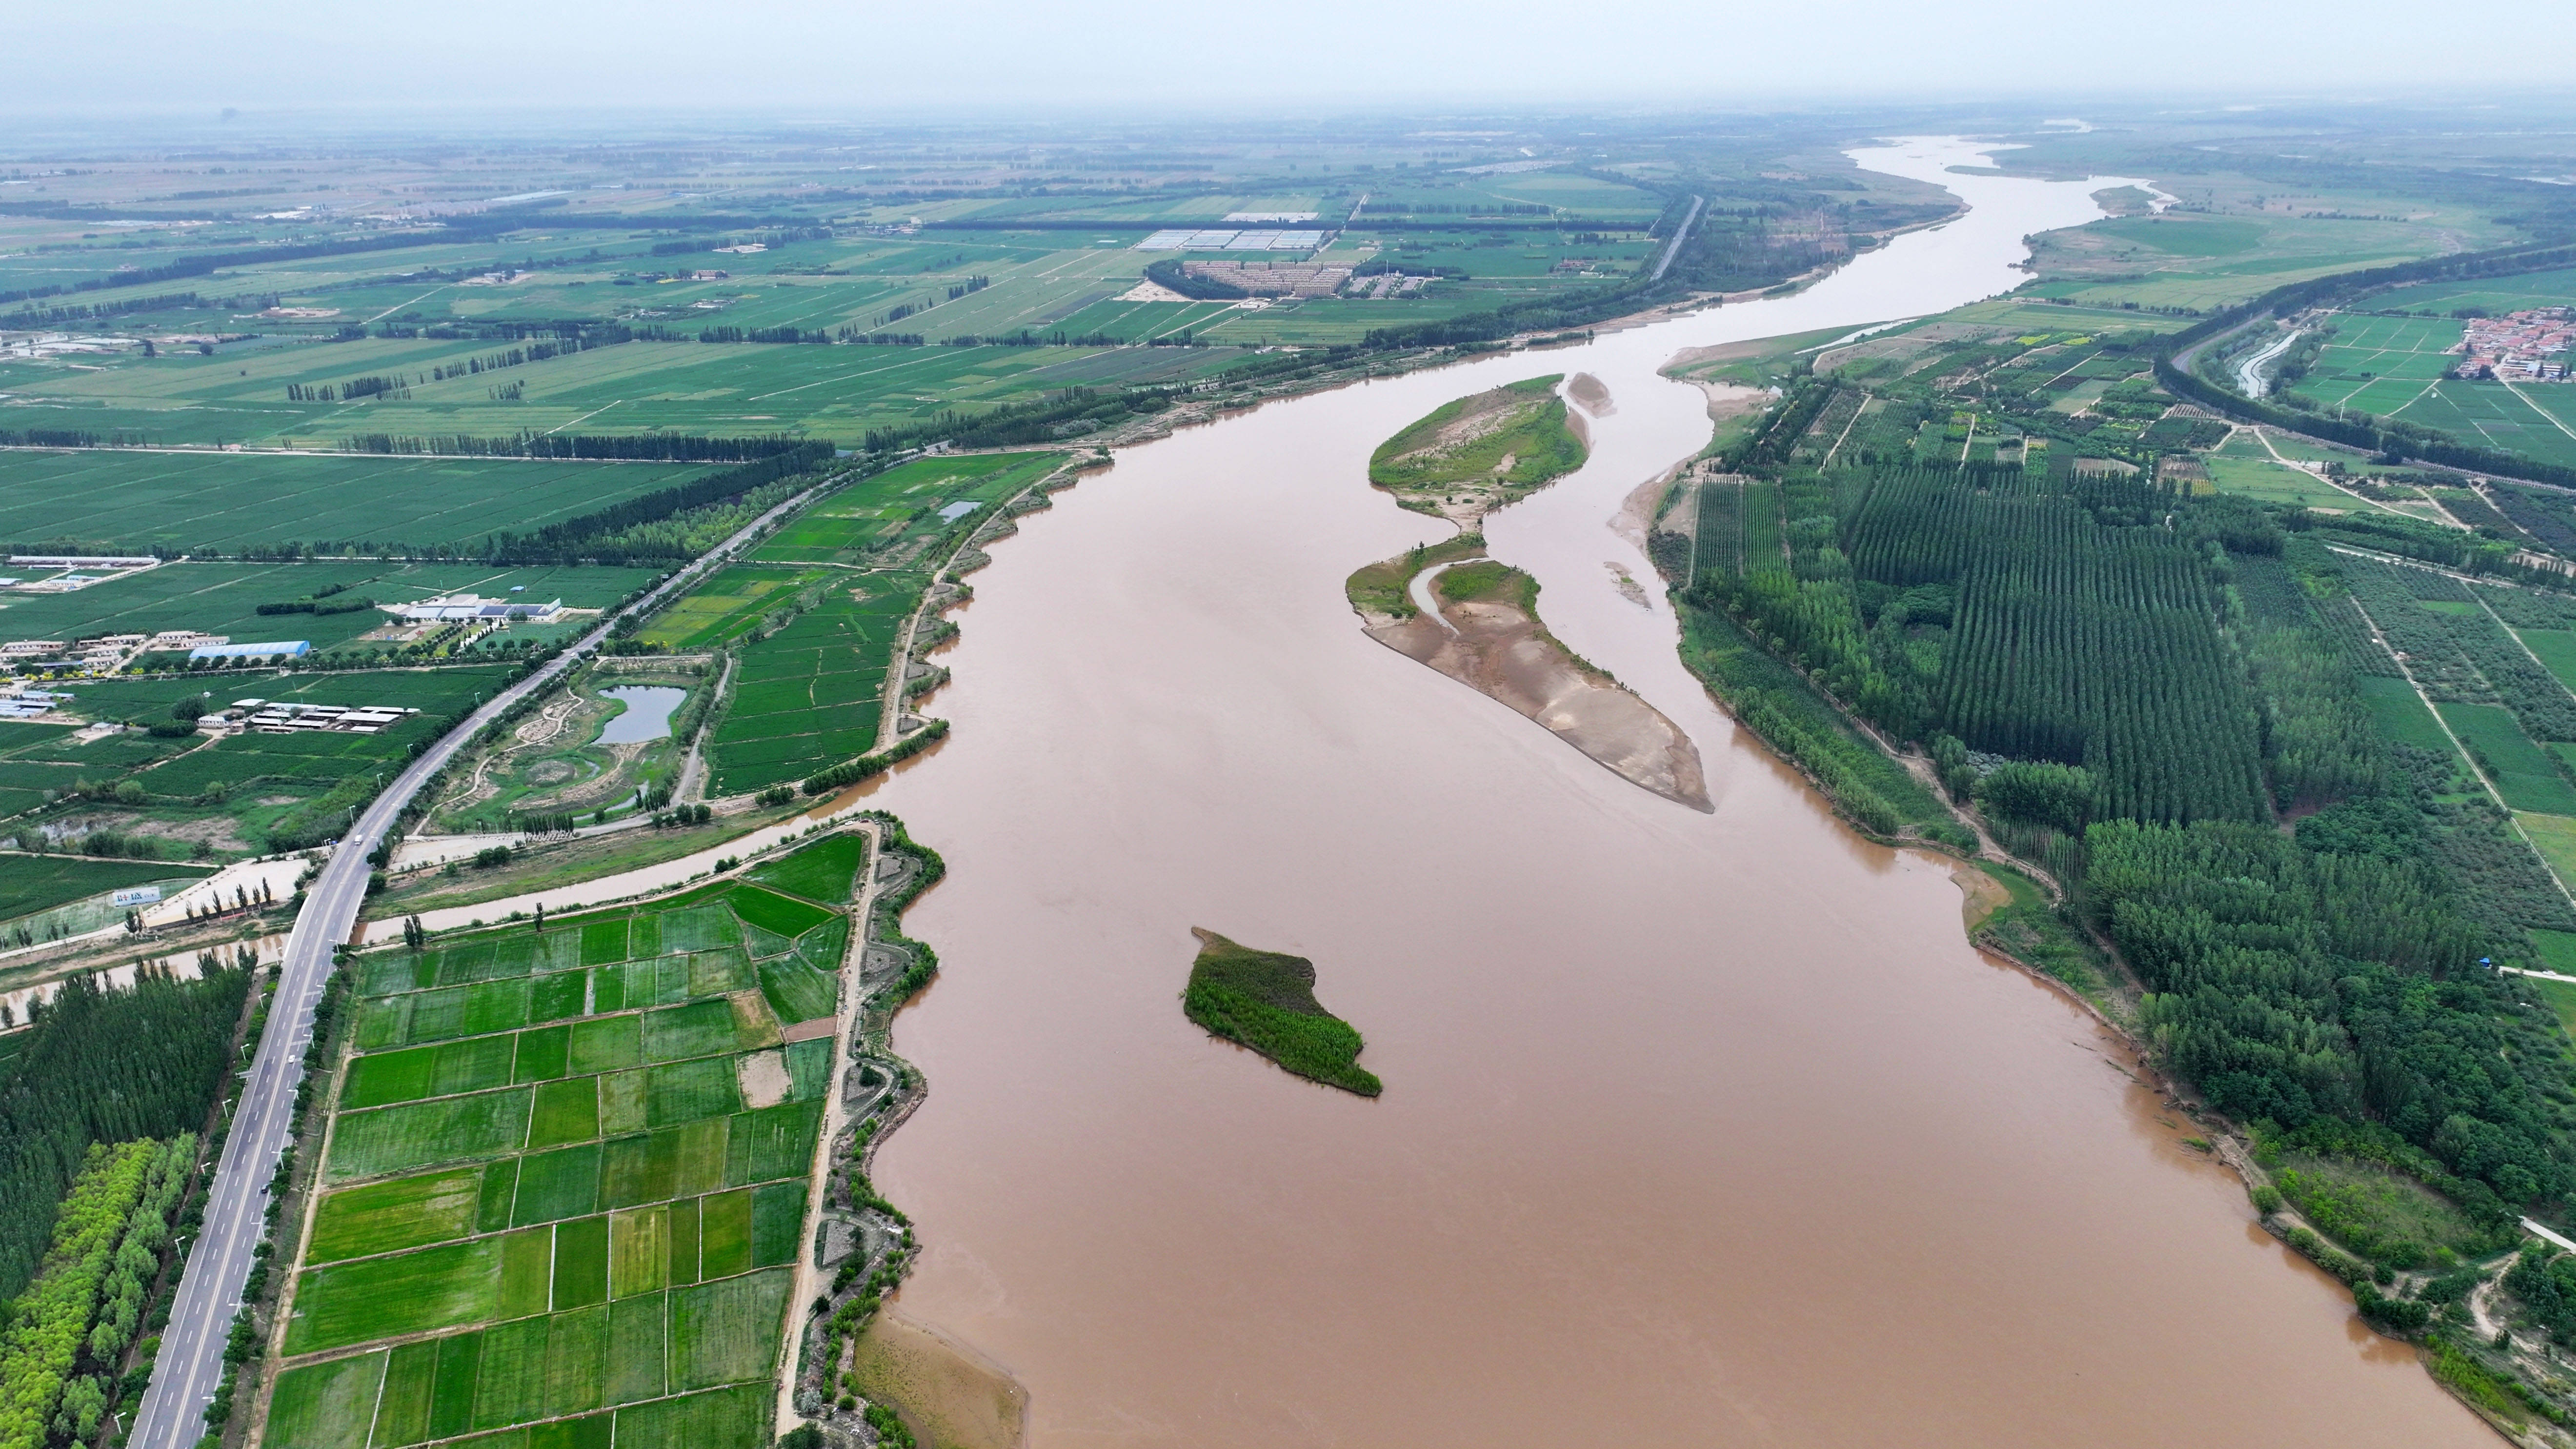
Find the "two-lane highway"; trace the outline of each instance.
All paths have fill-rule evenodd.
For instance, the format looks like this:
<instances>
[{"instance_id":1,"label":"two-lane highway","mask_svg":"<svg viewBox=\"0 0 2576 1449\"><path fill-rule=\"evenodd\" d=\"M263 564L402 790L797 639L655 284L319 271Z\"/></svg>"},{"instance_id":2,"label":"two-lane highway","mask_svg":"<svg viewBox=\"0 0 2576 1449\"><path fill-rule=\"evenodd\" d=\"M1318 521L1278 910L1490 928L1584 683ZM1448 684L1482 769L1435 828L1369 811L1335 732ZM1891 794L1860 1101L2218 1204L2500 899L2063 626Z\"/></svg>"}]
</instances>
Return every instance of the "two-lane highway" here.
<instances>
[{"instance_id":1,"label":"two-lane highway","mask_svg":"<svg viewBox=\"0 0 2576 1449\"><path fill-rule=\"evenodd\" d=\"M192 1249L130 1441L134 1449L190 1449L204 1433L203 1412L221 1383L224 1350L258 1244L264 1238L269 1185L293 1129L293 1106L318 1001L333 964L334 946L349 940L365 897L369 868L365 855L393 826L416 792L485 726L518 700L551 684L582 653L599 645L620 617L650 611L675 591L689 586L759 533L841 482L834 477L781 503L585 636L526 679L504 689L414 760L358 819L309 889L285 948L268 1024L242 1093L208 1199L203 1229ZM279 1272L290 1268L291 1252L278 1259Z\"/></svg>"}]
</instances>

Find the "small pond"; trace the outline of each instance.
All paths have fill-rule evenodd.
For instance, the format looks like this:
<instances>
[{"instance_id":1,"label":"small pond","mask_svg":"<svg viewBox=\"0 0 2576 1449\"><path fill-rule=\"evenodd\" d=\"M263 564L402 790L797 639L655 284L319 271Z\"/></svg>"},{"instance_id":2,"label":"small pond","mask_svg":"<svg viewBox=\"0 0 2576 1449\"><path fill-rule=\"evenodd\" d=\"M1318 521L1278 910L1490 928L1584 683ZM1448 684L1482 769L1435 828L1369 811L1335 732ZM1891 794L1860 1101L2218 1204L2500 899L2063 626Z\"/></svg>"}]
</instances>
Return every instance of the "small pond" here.
<instances>
[{"instance_id":1,"label":"small pond","mask_svg":"<svg viewBox=\"0 0 2576 1449\"><path fill-rule=\"evenodd\" d=\"M664 738L670 734L670 716L688 695L684 688L666 686L621 686L599 691L600 697L624 703L624 710L608 722L597 742L603 744L635 743Z\"/></svg>"}]
</instances>

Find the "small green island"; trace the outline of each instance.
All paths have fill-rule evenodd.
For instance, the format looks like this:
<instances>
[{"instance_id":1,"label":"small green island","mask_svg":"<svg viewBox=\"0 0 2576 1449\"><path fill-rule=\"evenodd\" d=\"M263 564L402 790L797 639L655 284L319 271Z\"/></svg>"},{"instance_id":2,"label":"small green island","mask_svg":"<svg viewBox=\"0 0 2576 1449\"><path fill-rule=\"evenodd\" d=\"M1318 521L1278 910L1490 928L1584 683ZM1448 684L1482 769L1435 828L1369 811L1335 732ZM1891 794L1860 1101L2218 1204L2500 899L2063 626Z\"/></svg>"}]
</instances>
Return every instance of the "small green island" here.
<instances>
[{"instance_id":1,"label":"small green island","mask_svg":"<svg viewBox=\"0 0 2576 1449\"><path fill-rule=\"evenodd\" d=\"M1561 373L1502 386L1445 404L1391 437L1371 457L1368 477L1410 511L1440 514L1470 530L1486 512L1524 497L1585 463L1589 449L1581 421L1554 392Z\"/></svg>"},{"instance_id":2,"label":"small green island","mask_svg":"<svg viewBox=\"0 0 2576 1449\"><path fill-rule=\"evenodd\" d=\"M1251 1049L1294 1074L1371 1098L1382 1092L1380 1078L1355 1063L1365 1043L1355 1027L1326 1011L1314 997L1315 967L1305 958L1250 948L1196 926L1191 931L1202 943L1182 999L1187 1017L1210 1032Z\"/></svg>"}]
</instances>

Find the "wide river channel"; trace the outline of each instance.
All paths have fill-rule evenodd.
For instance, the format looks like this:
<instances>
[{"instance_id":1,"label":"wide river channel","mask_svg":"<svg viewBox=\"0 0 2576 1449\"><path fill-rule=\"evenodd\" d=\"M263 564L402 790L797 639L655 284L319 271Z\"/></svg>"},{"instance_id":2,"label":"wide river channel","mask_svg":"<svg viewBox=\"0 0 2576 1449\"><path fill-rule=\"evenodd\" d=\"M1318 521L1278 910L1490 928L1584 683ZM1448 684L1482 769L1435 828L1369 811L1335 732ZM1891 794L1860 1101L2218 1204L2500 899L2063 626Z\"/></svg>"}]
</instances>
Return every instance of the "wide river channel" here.
<instances>
[{"instance_id":1,"label":"wide river channel","mask_svg":"<svg viewBox=\"0 0 2576 1449\"><path fill-rule=\"evenodd\" d=\"M2055 184L1948 172L1986 164L1966 142L1917 140L1855 153L1866 166L1950 187L1974 210L1860 259L1805 293L1291 401L1129 450L993 551L934 707L956 732L877 793L951 869L908 918L944 971L895 1031L931 1092L880 1153L877 1185L920 1223L927 1250L898 1307L976 1346L1028 1386L1034 1446L1632 1446L2488 1445L2496 1441L2398 1346L2359 1326L2346 1293L2259 1232L2237 1179L2204 1160L2085 1012L1967 944L1947 865L1860 841L1714 706L1678 662L1671 611L1623 599L1607 563L1653 574L1607 524L1626 495L1706 442L1703 396L1656 373L1680 348L1930 314L2013 287L2027 234L2092 220L2103 179ZM1555 371L1593 373L1612 394L1585 469L1489 522L1493 552L1540 577L1547 625L1690 732L1707 764L1713 816L1648 795L1500 705L1364 637L1340 590L1351 569L1447 534L1365 484L1371 449L1443 400ZM1192 1027L1179 1008L1196 926L1316 961L1322 1001L1365 1033L1379 1101L1309 1085Z\"/></svg>"}]
</instances>

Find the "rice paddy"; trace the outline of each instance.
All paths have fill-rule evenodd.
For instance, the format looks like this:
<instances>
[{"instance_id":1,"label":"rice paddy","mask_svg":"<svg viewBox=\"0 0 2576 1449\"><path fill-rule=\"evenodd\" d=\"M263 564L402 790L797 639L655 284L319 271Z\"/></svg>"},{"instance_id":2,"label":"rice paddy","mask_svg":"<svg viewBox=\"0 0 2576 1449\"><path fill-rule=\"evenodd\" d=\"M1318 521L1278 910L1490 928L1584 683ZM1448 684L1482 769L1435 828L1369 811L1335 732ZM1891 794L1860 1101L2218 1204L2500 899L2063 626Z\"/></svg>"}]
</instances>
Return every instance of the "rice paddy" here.
<instances>
[{"instance_id":1,"label":"rice paddy","mask_svg":"<svg viewBox=\"0 0 2576 1449\"><path fill-rule=\"evenodd\" d=\"M864 852L858 837L832 835L763 868L764 884L728 884L633 908L477 932L355 959L359 1049L343 1078L308 1247L295 1277L268 1436L281 1449L368 1449L477 1437L485 1444L751 1449L768 1441L768 1413L834 1046L828 1034L784 1042L784 1028L833 1013L849 891Z\"/></svg>"}]
</instances>

